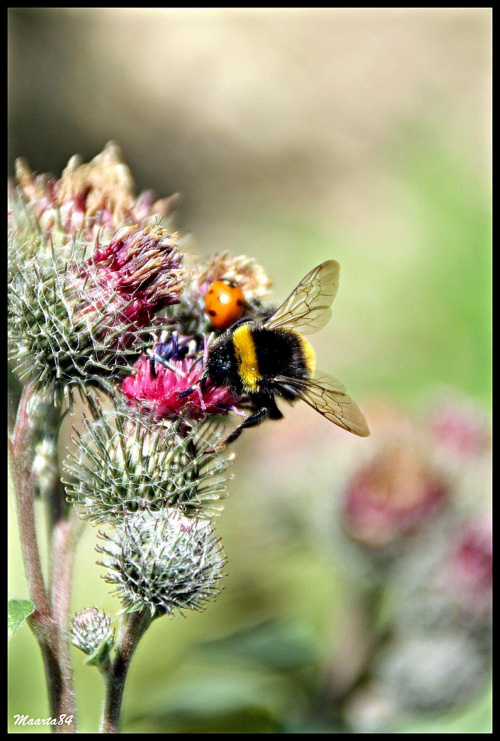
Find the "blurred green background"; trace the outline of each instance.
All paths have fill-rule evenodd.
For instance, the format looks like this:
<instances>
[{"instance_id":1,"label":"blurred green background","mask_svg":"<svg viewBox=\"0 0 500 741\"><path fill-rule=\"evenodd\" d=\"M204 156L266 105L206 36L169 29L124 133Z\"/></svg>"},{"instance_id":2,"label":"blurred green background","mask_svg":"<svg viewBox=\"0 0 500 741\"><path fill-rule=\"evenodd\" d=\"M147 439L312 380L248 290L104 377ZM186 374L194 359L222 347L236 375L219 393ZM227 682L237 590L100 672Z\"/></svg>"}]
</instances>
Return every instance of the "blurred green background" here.
<instances>
[{"instance_id":1,"label":"blurred green background","mask_svg":"<svg viewBox=\"0 0 500 741\"><path fill-rule=\"evenodd\" d=\"M313 338L320 368L341 378L360 407L382 397L412 413L438 388L451 388L489 409L491 401L491 8L367 9L9 9L9 176L16 156L26 157L34 171L60 173L74 152L90 161L111 138L119 143L140 191L153 188L158 197L179 191L184 195L175 220L181 233L190 233L190 250L205 256L221 250L254 256L274 279L274 298L281 301L312 266L332 257L341 263L341 282L330 325ZM291 428L314 448L309 429L328 440L330 426L310 409L293 409L280 425L268 424L238 440L230 496L216 526L228 558L223 594L205 612L177 621L157 620L141 643L131 669L125 697L123 732L193 731L317 732L336 727L325 720L320 699L331 648L343 642L356 612L348 567L339 569L327 550L317 546L296 524L278 527L272 500L287 523L287 481L279 493L280 464L261 455L269 443L286 451ZM10 643L10 725L16 712L45 718L47 707L39 650L25 625ZM95 530L88 528L78 550L73 599L74 611L93 604L113 613L117 607L95 564ZM445 714L397 728L406 732L489 732L490 721L488 693ZM103 688L95 669L84 667L74 651L80 732L97 730ZM9 520L10 596L27 598L13 515ZM310 465L296 465L307 491L323 486L322 459L309 449L303 452Z\"/></svg>"}]
</instances>

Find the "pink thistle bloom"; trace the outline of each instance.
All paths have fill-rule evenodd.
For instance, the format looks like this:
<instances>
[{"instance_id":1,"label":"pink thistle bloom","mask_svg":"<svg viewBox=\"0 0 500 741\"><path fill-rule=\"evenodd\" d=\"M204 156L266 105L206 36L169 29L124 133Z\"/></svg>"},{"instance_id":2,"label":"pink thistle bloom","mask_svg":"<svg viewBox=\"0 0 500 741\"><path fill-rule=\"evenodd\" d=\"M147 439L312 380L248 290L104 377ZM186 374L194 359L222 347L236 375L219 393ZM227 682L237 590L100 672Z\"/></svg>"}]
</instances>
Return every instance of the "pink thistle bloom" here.
<instances>
[{"instance_id":1,"label":"pink thistle bloom","mask_svg":"<svg viewBox=\"0 0 500 741\"><path fill-rule=\"evenodd\" d=\"M477 616L487 616L491 613L492 603L492 579L493 573L492 550L492 523L490 514L486 514L481 518L466 524L452 543L449 556L443 565L442 582L442 588L453 595L457 604L462 610Z\"/></svg>"},{"instance_id":2,"label":"pink thistle bloom","mask_svg":"<svg viewBox=\"0 0 500 741\"><path fill-rule=\"evenodd\" d=\"M430 420L431 431L439 444L449 449L450 453L461 457L475 455L488 452L491 444L489 425L478 407L457 399L450 398L442 401L436 408Z\"/></svg>"},{"instance_id":3,"label":"pink thistle bloom","mask_svg":"<svg viewBox=\"0 0 500 741\"><path fill-rule=\"evenodd\" d=\"M74 316L78 323L88 325L94 335L116 350L124 350L132 344L138 331L149 328L157 312L167 306L178 302L178 298L184 287L186 272L181 266L182 256L177 250L176 234L172 235L159 226L141 228L134 226L123 228L109 244L97 248L90 258L74 265L71 271L71 289L76 295L75 301L76 309Z\"/></svg>"},{"instance_id":4,"label":"pink thistle bloom","mask_svg":"<svg viewBox=\"0 0 500 741\"><path fill-rule=\"evenodd\" d=\"M227 388L214 386L208 383L202 390L197 386L186 398L179 398L180 394L199 382L203 372L203 365L197 358L172 359L168 361L168 367L144 354L135 364L135 373L124 379L122 386L122 391L130 402L137 405L146 412L153 412L156 420L171 419L181 416L195 420L201 420L210 415L226 413L231 410L235 411L238 400L233 397ZM153 363L155 370L151 370Z\"/></svg>"},{"instance_id":5,"label":"pink thistle bloom","mask_svg":"<svg viewBox=\"0 0 500 741\"><path fill-rule=\"evenodd\" d=\"M141 228L134 226L122 229L108 245L96 249L93 255L80 266L76 266L75 270L79 275L75 279L86 298L86 304L79 309L78 318L94 313L108 315L114 324L131 325L138 328L148 327L157 311L178 301L178 297L183 290L186 271L181 268L182 255L177 252L176 234L171 235L159 226Z\"/></svg>"},{"instance_id":6,"label":"pink thistle bloom","mask_svg":"<svg viewBox=\"0 0 500 741\"><path fill-rule=\"evenodd\" d=\"M37 376L41 385L53 388L56 396L75 386L103 385L105 376L121 371L128 355L137 356L141 349L132 346L151 325L157 312L178 302L190 272L182 266L183 256L176 245L178 236L156 222L168 212L168 203L153 201L150 193L134 198L132 174L122 161L117 145L109 145L88 164L82 164L78 157L72 157L60 179L33 173L21 159L16 164L18 187L9 189L14 218L10 219L9 254L10 303L13 308L10 335L20 377Z\"/></svg>"},{"instance_id":7,"label":"pink thistle bloom","mask_svg":"<svg viewBox=\"0 0 500 741\"><path fill-rule=\"evenodd\" d=\"M396 446L391 449L380 452L352 475L346 494L344 515L346 528L354 538L370 546L383 546L418 527L444 505L451 493L446 481L427 463L425 453Z\"/></svg>"}]
</instances>

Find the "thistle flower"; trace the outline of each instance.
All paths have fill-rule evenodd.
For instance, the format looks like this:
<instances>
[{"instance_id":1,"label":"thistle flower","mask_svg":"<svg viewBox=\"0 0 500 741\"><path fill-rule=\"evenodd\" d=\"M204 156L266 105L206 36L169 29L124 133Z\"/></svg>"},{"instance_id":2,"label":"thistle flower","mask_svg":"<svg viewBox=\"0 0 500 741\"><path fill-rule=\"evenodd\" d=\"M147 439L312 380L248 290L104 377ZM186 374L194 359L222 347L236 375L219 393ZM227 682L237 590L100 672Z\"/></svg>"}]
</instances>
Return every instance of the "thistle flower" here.
<instances>
[{"instance_id":1,"label":"thistle flower","mask_svg":"<svg viewBox=\"0 0 500 741\"><path fill-rule=\"evenodd\" d=\"M448 394L433 405L433 408L429 415L429 426L431 434L436 443L449 451L450 455L469 458L477 455L489 454L491 445L491 432L486 413L477 403L472 403L457 396Z\"/></svg>"},{"instance_id":2,"label":"thistle flower","mask_svg":"<svg viewBox=\"0 0 500 741\"><path fill-rule=\"evenodd\" d=\"M383 584L386 591L384 603L393 607L391 618L385 617L385 638L370 659L370 682L354 692L345 709L348 721L356 732L376 732L398 724L409 714L441 711L462 705L486 685L491 665L492 587L491 512L485 512L481 517L470 521L449 515L433 523L433 527L419 532L410 549L394 562Z\"/></svg>"},{"instance_id":3,"label":"thistle flower","mask_svg":"<svg viewBox=\"0 0 500 741\"><path fill-rule=\"evenodd\" d=\"M267 298L272 285L272 281L261 266L252 258L245 255L233 256L227 252L214 254L208 262L196 271L193 281L200 293L204 296L209 286L214 282L220 280L226 280L234 282L242 288L246 301L251 304L256 301L261 302Z\"/></svg>"},{"instance_id":4,"label":"thistle flower","mask_svg":"<svg viewBox=\"0 0 500 741\"><path fill-rule=\"evenodd\" d=\"M20 378L31 377L39 389L52 389L55 400L61 398L67 388L71 391L75 386L85 393L87 386L106 386L106 378L119 372L127 357L141 352L140 346L131 347L150 326L156 311L176 301L184 285L185 273L180 266L181 259L174 237L160 227L125 227L108 245L101 247L97 240L97 248L91 256L82 258L87 251L87 244L74 234L71 252L63 257L53 252L50 261L40 260L37 253L27 261L23 269L14 270L9 285L9 332L11 344L10 355Z\"/></svg>"},{"instance_id":5,"label":"thistle flower","mask_svg":"<svg viewBox=\"0 0 500 741\"><path fill-rule=\"evenodd\" d=\"M111 625L109 616L105 612L100 613L96 607L89 607L76 612L72 622L71 635L73 644L90 657L85 662L86 664L99 665L105 662L109 654L114 643L114 632Z\"/></svg>"},{"instance_id":6,"label":"thistle flower","mask_svg":"<svg viewBox=\"0 0 500 741\"><path fill-rule=\"evenodd\" d=\"M442 462L430 441L426 424L417 422L394 405L378 401L372 403L370 413L372 436L365 446L360 446L357 440L345 442L339 439L337 460L342 462L330 476L334 490L330 526L336 530L335 538L355 558L363 569L389 565L395 556L400 554L417 534L432 524L450 506L455 493L455 483L450 471Z\"/></svg>"},{"instance_id":7,"label":"thistle flower","mask_svg":"<svg viewBox=\"0 0 500 741\"><path fill-rule=\"evenodd\" d=\"M126 613L137 613L123 620L113 657L114 637L109 617L93 606L75 613L71 633L73 643L88 656L85 663L99 666L107 686L101 731L116 733L126 673L135 646L152 619L167 614L170 618L189 610L201 610L219 594L225 557L209 520L222 510L221 500L226 496L227 469L234 456L219 451L222 431L218 418L240 404L227 389L201 383L210 324L204 301L208 281L224 278L240 283L234 303L238 310L260 308L270 281L252 259L218 254L206 267L186 268L176 235L165 224L173 199L155 200L150 192L134 197L132 176L112 142L88 164L73 156L59 179L34 174L22 159L16 163L18 186L9 186L9 351L16 375L26 381L14 432L14 451L22 452L15 473L26 566L46 620L38 622L35 630L46 656L48 676L62 676L63 683L52 689L53 704L64 700L68 718L74 710L68 643L60 641L60 631L47 632L45 621L64 624L64 611L50 610L45 593L30 511L32 489L47 498L51 534L65 536L64 547L56 548L49 571L49 583L60 591L63 605L71 584L70 571L61 567L70 562L79 529L69 522L60 484L64 483L67 501L82 519L110 526L97 549L106 568L105 580L114 586ZM91 409L72 439L75 447L64 463L64 478L59 477L58 442L61 425L76 390ZM107 392L110 412L103 412L95 388ZM31 485L24 487L23 474Z\"/></svg>"},{"instance_id":8,"label":"thistle flower","mask_svg":"<svg viewBox=\"0 0 500 741\"><path fill-rule=\"evenodd\" d=\"M120 522L132 513L147 508L152 512L175 506L185 515L200 517L212 517L221 511L220 499L227 497L225 472L234 455L227 457L215 452L205 453L208 447L213 448L220 438L219 428L211 421L196 429L189 429L181 420L176 424L155 424L150 418L117 409L112 413L96 413L93 419L85 419L85 433L75 433L76 452L69 454L63 466L68 474L65 482L68 501L74 503L81 517L95 523Z\"/></svg>"},{"instance_id":9,"label":"thistle flower","mask_svg":"<svg viewBox=\"0 0 500 741\"><path fill-rule=\"evenodd\" d=\"M442 584L442 589L462 615L468 616L475 621L490 623L492 609L493 553L491 511L467 523L457 532L449 545L449 550L444 561L441 566L438 582Z\"/></svg>"},{"instance_id":10,"label":"thistle flower","mask_svg":"<svg viewBox=\"0 0 500 741\"><path fill-rule=\"evenodd\" d=\"M146 510L127 516L112 535L100 534L104 544L97 548L104 557L101 564L109 570L103 579L116 586L115 591L122 601L124 612L134 612L148 609L153 618L166 614L172 618L188 609L202 612L207 601L213 601L220 592L218 584L223 575L222 570L226 560L210 522L184 518L177 510L155 512Z\"/></svg>"},{"instance_id":11,"label":"thistle flower","mask_svg":"<svg viewBox=\"0 0 500 741\"><path fill-rule=\"evenodd\" d=\"M446 633L432 632L427 634L401 635L391 641L378 659L375 673L378 681L388 694L393 697L400 710L419 713L440 711L461 705L484 685L487 674L486 658L480 654L472 639L460 632L453 631Z\"/></svg>"},{"instance_id":12,"label":"thistle flower","mask_svg":"<svg viewBox=\"0 0 500 741\"><path fill-rule=\"evenodd\" d=\"M437 629L444 632L459 629L472 634L485 648L489 647L491 639L490 633L492 617L492 528L491 511L484 511L469 518L463 516L450 518L433 529L421 534L412 548L400 559L393 569L392 598L396 606L395 619L398 625L422 630Z\"/></svg>"},{"instance_id":13,"label":"thistle flower","mask_svg":"<svg viewBox=\"0 0 500 741\"><path fill-rule=\"evenodd\" d=\"M90 285L88 305L81 307L80 311L84 314L96 307L101 310L105 305L109 311L126 322L130 321L142 329L150 324L155 313L167 306L176 302L184 287L186 271L181 268L182 256L177 250L177 234L170 234L160 226L139 228L135 226L121 229L109 244L96 250L93 254L80 268L79 279L84 286L92 276L95 287Z\"/></svg>"},{"instance_id":14,"label":"thistle flower","mask_svg":"<svg viewBox=\"0 0 500 741\"><path fill-rule=\"evenodd\" d=\"M373 547L385 546L410 532L439 510L450 496L450 488L445 478L434 468L425 451L403 445L393 444L379 451L353 474L346 486L344 506L344 524L350 535L359 541Z\"/></svg>"},{"instance_id":15,"label":"thistle flower","mask_svg":"<svg viewBox=\"0 0 500 741\"><path fill-rule=\"evenodd\" d=\"M167 198L154 202L151 191L135 197L133 176L123 160L120 148L113 142L109 142L100 153L86 165L78 155L72 156L60 179L47 175L37 175L32 172L27 162L22 159L16 160L16 175L19 185L18 197L26 207L23 226L29 228L31 215L45 234L49 234L56 245L63 245L70 241L73 234L82 231L86 241L94 241L100 233L102 237L111 236L121 225L136 224L142 227L160 222L171 210L174 198ZM17 208L16 213L21 216Z\"/></svg>"},{"instance_id":16,"label":"thistle flower","mask_svg":"<svg viewBox=\"0 0 500 741\"><path fill-rule=\"evenodd\" d=\"M380 405L372 410L375 434L361 452L356 448L357 455L345 477L346 482L341 493L343 526L351 538L374 550L389 550L401 545L408 535L422 530L436 520L437 513L458 512L463 508L471 512L483 504L490 491L489 479L491 462L490 437L482 409L472 404L440 396L434 399L431 412L418 419L411 419L394 408Z\"/></svg>"},{"instance_id":17,"label":"thistle flower","mask_svg":"<svg viewBox=\"0 0 500 741\"><path fill-rule=\"evenodd\" d=\"M240 286L243 292L245 304L245 314L263 311L263 302L267 299L272 282L263 269L255 260L244 255L234 256L225 252L214 255L204 264L196 262L191 266L191 277L180 299L180 304L176 308L175 315L168 314L176 324L179 334L190 335L194 336L198 339L214 330L209 318L205 310L205 296L211 284L216 281L223 280L231 281Z\"/></svg>"},{"instance_id":18,"label":"thistle flower","mask_svg":"<svg viewBox=\"0 0 500 741\"><path fill-rule=\"evenodd\" d=\"M175 332L169 340L167 333L163 333L159 341L153 348L150 356L144 355L135 363L133 373L124 379L121 390L131 404L148 413L153 413L155 420L174 419L180 416L193 420L201 420L211 415L227 413L230 409L236 410L238 400L232 396L228 389L207 384L204 388L197 388L186 397L182 398L181 394L200 381L203 371L203 366L199 357L186 357L189 351L190 345L184 341L180 343Z\"/></svg>"}]
</instances>

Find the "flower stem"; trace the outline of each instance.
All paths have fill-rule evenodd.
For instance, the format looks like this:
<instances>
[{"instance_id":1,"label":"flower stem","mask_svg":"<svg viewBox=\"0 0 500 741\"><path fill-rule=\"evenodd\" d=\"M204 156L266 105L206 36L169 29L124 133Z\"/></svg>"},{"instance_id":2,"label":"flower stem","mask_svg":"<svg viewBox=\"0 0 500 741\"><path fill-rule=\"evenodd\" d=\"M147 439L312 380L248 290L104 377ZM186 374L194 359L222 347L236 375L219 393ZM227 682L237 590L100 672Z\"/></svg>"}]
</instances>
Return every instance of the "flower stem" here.
<instances>
[{"instance_id":1,"label":"flower stem","mask_svg":"<svg viewBox=\"0 0 500 741\"><path fill-rule=\"evenodd\" d=\"M68 723L52 726L55 732L67 733L76 732L74 699L71 667L69 663L69 646L63 651L62 646L60 625L58 620L61 616L53 610L45 584L42 569L38 545L34 509L35 485L31 469L33 454L33 439L36 429L28 412L29 403L34 397L36 393L30 384L26 384L21 395L13 435L9 441L10 461L13 480L23 559L27 579L29 595L36 609L27 620L37 639L41 649L46 675L51 716L58 719L64 713ZM67 660L62 658L67 653Z\"/></svg>"},{"instance_id":2,"label":"flower stem","mask_svg":"<svg viewBox=\"0 0 500 741\"><path fill-rule=\"evenodd\" d=\"M73 511L68 520L61 520L55 524L52 535L52 571L51 596L53 615L57 628L58 659L63 678L63 692L69 692L71 696L67 698L74 704L73 693L73 675L70 656L70 632L69 627L72 575L76 545L83 528L83 524Z\"/></svg>"},{"instance_id":3,"label":"flower stem","mask_svg":"<svg viewBox=\"0 0 500 741\"><path fill-rule=\"evenodd\" d=\"M125 616L117 643L115 658L111 666L107 668L105 675L106 683L106 695L100 733L118 733L119 724L125 683L132 656L140 640L152 621L151 613L146 609L140 612L131 613Z\"/></svg>"},{"instance_id":4,"label":"flower stem","mask_svg":"<svg viewBox=\"0 0 500 741\"><path fill-rule=\"evenodd\" d=\"M33 394L32 388L28 384L24 389L18 408L16 421L12 437L9 441L10 461L15 492L17 513L19 521L22 553L27 578L30 597L35 604L36 610L42 620L49 616L51 612L48 596L45 588L38 547L34 513L34 481L30 470L31 466L31 444L33 431L27 411L28 404Z\"/></svg>"}]
</instances>

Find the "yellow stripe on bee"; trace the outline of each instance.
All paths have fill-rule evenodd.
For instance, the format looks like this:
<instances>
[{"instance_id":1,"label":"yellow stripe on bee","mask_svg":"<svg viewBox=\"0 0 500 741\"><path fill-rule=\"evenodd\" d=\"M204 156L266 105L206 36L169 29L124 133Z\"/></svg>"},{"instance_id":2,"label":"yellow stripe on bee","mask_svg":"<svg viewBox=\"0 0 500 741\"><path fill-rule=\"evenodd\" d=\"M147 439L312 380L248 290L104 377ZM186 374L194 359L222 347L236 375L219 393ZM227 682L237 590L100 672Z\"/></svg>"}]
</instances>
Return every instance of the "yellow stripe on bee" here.
<instances>
[{"instance_id":1,"label":"yellow stripe on bee","mask_svg":"<svg viewBox=\"0 0 500 741\"><path fill-rule=\"evenodd\" d=\"M316 356L315 352L313 348L307 339L301 334L297 332L296 335L299 339L302 351L305 364L310 377L314 376L316 369Z\"/></svg>"},{"instance_id":2,"label":"yellow stripe on bee","mask_svg":"<svg viewBox=\"0 0 500 741\"><path fill-rule=\"evenodd\" d=\"M261 379L258 366L258 362L255 344L252 336L250 324L243 324L235 330L232 337L238 369L239 376L245 391L248 393L256 393Z\"/></svg>"}]
</instances>

